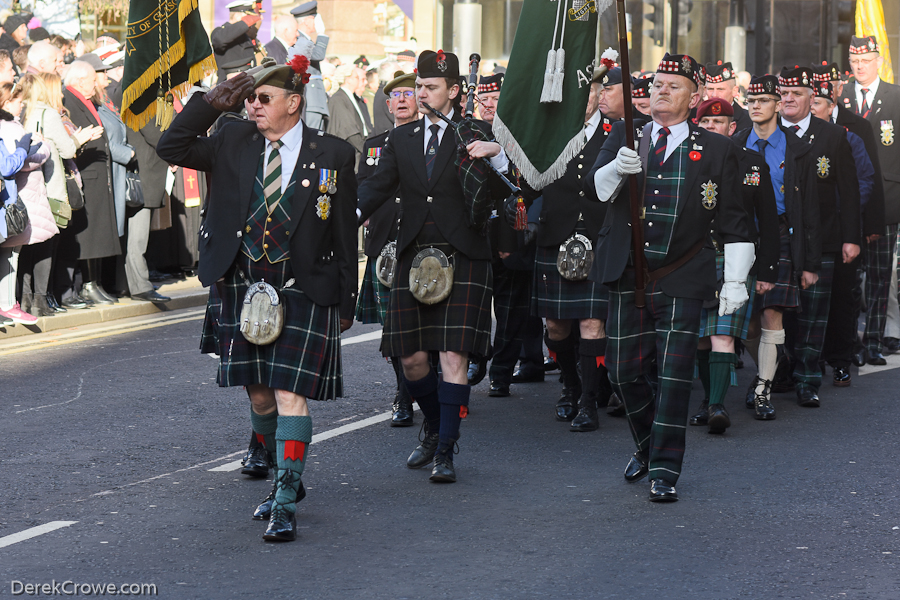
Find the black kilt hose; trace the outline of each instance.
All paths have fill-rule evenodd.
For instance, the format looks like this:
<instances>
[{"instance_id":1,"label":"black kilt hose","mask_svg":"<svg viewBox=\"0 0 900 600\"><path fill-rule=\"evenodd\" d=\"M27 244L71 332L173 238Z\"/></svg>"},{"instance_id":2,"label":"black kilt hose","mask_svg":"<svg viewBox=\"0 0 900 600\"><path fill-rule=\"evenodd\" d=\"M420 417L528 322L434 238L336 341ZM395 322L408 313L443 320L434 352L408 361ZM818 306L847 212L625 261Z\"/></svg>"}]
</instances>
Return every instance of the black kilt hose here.
<instances>
[{"instance_id":1,"label":"black kilt hose","mask_svg":"<svg viewBox=\"0 0 900 600\"><path fill-rule=\"evenodd\" d=\"M221 308L217 331L219 362L218 383L221 387L244 386L259 384L295 393L314 400L328 400L342 396L342 380L339 311L338 306L322 306L316 304L301 290L292 287L281 289L291 277L290 259L272 264L265 258L255 263L243 253L239 253L233 265L222 280L215 282L216 293L221 302ZM248 342L240 331L240 312L250 279L250 283L263 280L279 290L284 309L284 327L279 337L271 344L260 346Z\"/></svg>"},{"instance_id":2,"label":"black kilt hose","mask_svg":"<svg viewBox=\"0 0 900 600\"><path fill-rule=\"evenodd\" d=\"M492 285L492 273L490 260L474 260L455 250L440 234L433 220L428 219L413 242L400 254L382 336L381 352L385 357L408 356L420 351L450 351L488 356L490 349ZM453 286L449 297L439 303L430 305L418 302L409 290L409 274L413 260L417 253L429 247L438 248L446 254L454 268Z\"/></svg>"}]
</instances>

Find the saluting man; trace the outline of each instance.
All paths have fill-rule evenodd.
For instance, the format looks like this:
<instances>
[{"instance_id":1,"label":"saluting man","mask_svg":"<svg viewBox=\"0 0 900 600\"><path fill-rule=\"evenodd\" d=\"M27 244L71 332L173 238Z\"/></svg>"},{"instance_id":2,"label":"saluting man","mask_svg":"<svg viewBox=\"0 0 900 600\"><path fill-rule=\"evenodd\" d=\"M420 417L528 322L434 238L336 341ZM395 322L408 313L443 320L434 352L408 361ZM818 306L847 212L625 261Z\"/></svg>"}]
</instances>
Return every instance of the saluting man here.
<instances>
[{"instance_id":1,"label":"saluting man","mask_svg":"<svg viewBox=\"0 0 900 600\"><path fill-rule=\"evenodd\" d=\"M490 245L486 235L467 224L467 200L454 161L457 150L454 130L423 105L427 104L456 122L461 119L459 60L453 53L425 51L418 58L416 88L419 108L428 118L393 129L384 147L377 170L363 182L358 192L360 221L367 219L385 202L394 201L399 185L402 215L397 242L398 257L381 347L384 357L400 356L408 391L422 411L425 421L425 438L406 461L409 468L421 468L433 462L431 482L456 482L453 456L461 421L467 414L470 390L467 378L468 354L487 355L490 347L492 282ZM508 169L508 159L498 143L479 141L468 144L469 156L490 158L501 173ZM443 381L439 381L429 362L429 352L438 351Z\"/></svg>"},{"instance_id":2,"label":"saluting man","mask_svg":"<svg viewBox=\"0 0 900 600\"><path fill-rule=\"evenodd\" d=\"M311 127L322 130L327 130L329 116L328 103L328 94L325 89L320 67L320 62L326 58L329 37L325 33L324 21L317 11L318 5L316 0L311 0L292 9L291 13L296 19L298 27L298 35L297 40L293 47L288 50L287 59L291 60L292 56L299 55L307 56L311 62L309 70L310 78L304 92L304 120Z\"/></svg>"},{"instance_id":3,"label":"saluting man","mask_svg":"<svg viewBox=\"0 0 900 600\"><path fill-rule=\"evenodd\" d=\"M372 214L366 223L365 253L368 259L356 309L356 319L363 323L380 323L383 327L388 306L396 256L396 244L400 215L400 199L398 194L394 202L387 202ZM415 85L416 75L397 71L392 79L383 88L389 110L394 119L395 128L420 119L415 96ZM392 407L391 427L413 426L413 408L411 399L402 378L402 368L399 356L391 356L390 361L396 374L397 392ZM368 138L364 144L358 167L357 179L360 184L377 170L389 133L381 133Z\"/></svg>"},{"instance_id":4,"label":"saluting man","mask_svg":"<svg viewBox=\"0 0 900 600\"><path fill-rule=\"evenodd\" d=\"M260 15L255 12L256 3L244 0L236 0L227 5L230 12L228 22L214 29L210 35L210 39L218 69L217 77L219 82L226 81L227 75L224 65L230 65L243 60L254 61L259 43L257 38L262 20Z\"/></svg>"},{"instance_id":5,"label":"saluting man","mask_svg":"<svg viewBox=\"0 0 900 600\"><path fill-rule=\"evenodd\" d=\"M296 539L296 502L306 496L301 480L312 437L312 424L307 400L329 400L342 395L340 332L350 327L356 300L357 280L354 151L347 143L305 126L300 117L307 62L298 57L292 66L268 66L252 77L244 72L190 100L161 139L156 150L163 161L212 174L206 220L201 229L199 280L205 285L215 285L222 306L218 324L219 386L246 386L252 404L251 419L254 431L263 435L266 448L275 452L277 467L273 493L257 509L254 518L270 521L263 538L268 541L290 541ZM256 122L231 120L209 138L201 137L221 113L248 97Z\"/></svg>"},{"instance_id":6,"label":"saluting man","mask_svg":"<svg viewBox=\"0 0 900 600\"><path fill-rule=\"evenodd\" d=\"M637 450L623 474L628 482L636 481L650 473L650 501L669 502L678 500L675 485L681 473L702 304L716 299L715 249L708 233L714 218L724 243L724 284L719 295L719 315L732 314L747 301L746 279L755 257L748 218L741 199L738 160L733 144L727 138L706 131L689 122L690 111L700 102L701 68L691 56L666 54L658 67L651 96L651 122L636 128L639 152L627 147L624 123L616 123L587 178L587 189L602 202L611 202L598 241L591 277L610 286L607 359L612 384L623 401ZM631 225L643 226L645 263L648 271L645 308L636 308ZM644 189L642 222L632 224L627 176L638 175L638 189ZM659 376L656 391L648 380L655 366Z\"/></svg>"}]
</instances>

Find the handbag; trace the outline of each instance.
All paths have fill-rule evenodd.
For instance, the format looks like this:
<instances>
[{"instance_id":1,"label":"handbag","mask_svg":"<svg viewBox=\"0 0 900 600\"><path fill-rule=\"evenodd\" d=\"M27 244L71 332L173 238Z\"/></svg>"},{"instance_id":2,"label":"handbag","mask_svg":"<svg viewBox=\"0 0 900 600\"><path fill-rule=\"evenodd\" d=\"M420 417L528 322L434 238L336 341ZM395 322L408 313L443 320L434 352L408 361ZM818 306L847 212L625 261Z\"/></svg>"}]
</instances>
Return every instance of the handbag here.
<instances>
[{"instance_id":1,"label":"handbag","mask_svg":"<svg viewBox=\"0 0 900 600\"><path fill-rule=\"evenodd\" d=\"M6 204L6 212L7 238L23 233L28 226L29 220L27 210L21 198L17 196L16 201Z\"/></svg>"},{"instance_id":2,"label":"handbag","mask_svg":"<svg viewBox=\"0 0 900 600\"><path fill-rule=\"evenodd\" d=\"M140 177L138 173L133 171L126 171L126 207L133 209L140 209L144 207L144 197Z\"/></svg>"},{"instance_id":3,"label":"handbag","mask_svg":"<svg viewBox=\"0 0 900 600\"><path fill-rule=\"evenodd\" d=\"M62 229L67 227L72 217L72 209L67 201L48 198L48 202L54 217L57 227Z\"/></svg>"}]
</instances>

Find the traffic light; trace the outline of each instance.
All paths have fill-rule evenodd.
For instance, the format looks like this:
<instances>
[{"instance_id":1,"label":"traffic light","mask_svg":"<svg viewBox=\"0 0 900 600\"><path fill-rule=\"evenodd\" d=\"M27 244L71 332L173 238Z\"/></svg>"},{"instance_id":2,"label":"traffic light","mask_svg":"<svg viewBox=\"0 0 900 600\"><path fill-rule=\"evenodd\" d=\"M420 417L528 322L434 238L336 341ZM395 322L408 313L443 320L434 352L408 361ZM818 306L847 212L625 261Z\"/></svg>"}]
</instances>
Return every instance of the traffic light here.
<instances>
[{"instance_id":1,"label":"traffic light","mask_svg":"<svg viewBox=\"0 0 900 600\"><path fill-rule=\"evenodd\" d=\"M652 12L645 13L644 18L649 21L652 27L643 32L651 38L656 46L663 46L665 35L665 0L645 0L644 5L649 7Z\"/></svg>"},{"instance_id":2,"label":"traffic light","mask_svg":"<svg viewBox=\"0 0 900 600\"><path fill-rule=\"evenodd\" d=\"M837 45L849 44L855 31L855 0L832 0L831 15L833 43Z\"/></svg>"},{"instance_id":3,"label":"traffic light","mask_svg":"<svg viewBox=\"0 0 900 600\"><path fill-rule=\"evenodd\" d=\"M692 9L693 5L693 0L678 0L678 36L686 36L692 27L692 22L688 15Z\"/></svg>"}]
</instances>

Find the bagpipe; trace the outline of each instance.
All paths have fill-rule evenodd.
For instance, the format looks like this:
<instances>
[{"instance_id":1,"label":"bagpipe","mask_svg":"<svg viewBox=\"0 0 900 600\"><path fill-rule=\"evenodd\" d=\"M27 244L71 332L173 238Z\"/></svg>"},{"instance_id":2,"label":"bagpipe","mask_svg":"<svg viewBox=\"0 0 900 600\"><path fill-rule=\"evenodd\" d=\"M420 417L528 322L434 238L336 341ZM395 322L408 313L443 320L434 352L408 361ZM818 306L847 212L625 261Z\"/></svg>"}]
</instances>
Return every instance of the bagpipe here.
<instances>
[{"instance_id":1,"label":"bagpipe","mask_svg":"<svg viewBox=\"0 0 900 600\"><path fill-rule=\"evenodd\" d=\"M426 103L421 104L433 114L447 123L448 129L452 130L457 146L455 163L466 201L466 221L468 226L478 231L484 231L493 210L494 204L487 181L491 172L509 188L510 198L518 198L521 189L495 168L487 158L470 158L467 149L468 144L477 141L490 141L488 134L473 116L479 64L481 60L480 54L474 53L470 56L469 71L466 83L467 98L461 121L455 122Z\"/></svg>"}]
</instances>

